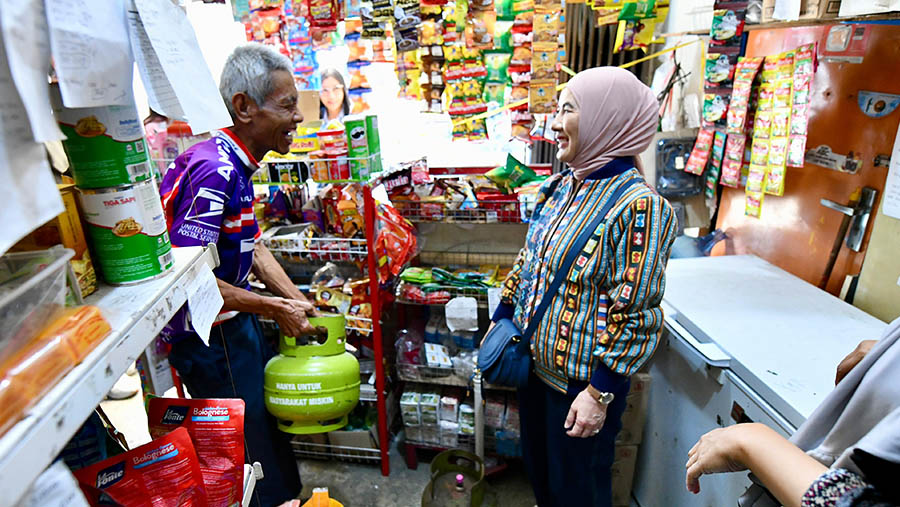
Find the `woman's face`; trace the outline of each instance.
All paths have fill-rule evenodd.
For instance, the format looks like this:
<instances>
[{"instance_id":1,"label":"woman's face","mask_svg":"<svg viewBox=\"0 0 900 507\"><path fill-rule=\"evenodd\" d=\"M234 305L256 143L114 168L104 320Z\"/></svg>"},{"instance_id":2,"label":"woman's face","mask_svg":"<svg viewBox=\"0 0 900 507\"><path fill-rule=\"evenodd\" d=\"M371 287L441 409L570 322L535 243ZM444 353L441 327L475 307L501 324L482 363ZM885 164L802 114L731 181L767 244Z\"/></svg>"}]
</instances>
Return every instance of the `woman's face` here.
<instances>
[{"instance_id":1,"label":"woman's face","mask_svg":"<svg viewBox=\"0 0 900 507\"><path fill-rule=\"evenodd\" d=\"M344 91L343 87L338 80L332 77L327 77L322 80L322 88L320 93L321 101L329 112L336 112L341 108L344 96Z\"/></svg>"},{"instance_id":2,"label":"woman's face","mask_svg":"<svg viewBox=\"0 0 900 507\"><path fill-rule=\"evenodd\" d=\"M579 110L573 96L569 90L565 87L560 94L558 110L556 115L551 125L551 129L556 133L558 150L556 155L559 162L568 163L574 159L578 149Z\"/></svg>"}]
</instances>

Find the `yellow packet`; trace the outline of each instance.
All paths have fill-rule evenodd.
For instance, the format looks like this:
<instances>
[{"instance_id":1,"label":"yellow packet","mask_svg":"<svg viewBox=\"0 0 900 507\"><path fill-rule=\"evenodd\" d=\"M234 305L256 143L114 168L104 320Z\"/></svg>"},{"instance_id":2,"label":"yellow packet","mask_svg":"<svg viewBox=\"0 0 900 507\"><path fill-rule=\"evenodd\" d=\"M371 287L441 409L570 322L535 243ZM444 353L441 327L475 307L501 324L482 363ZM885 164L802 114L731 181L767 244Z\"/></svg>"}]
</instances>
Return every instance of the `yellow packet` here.
<instances>
[{"instance_id":1,"label":"yellow packet","mask_svg":"<svg viewBox=\"0 0 900 507\"><path fill-rule=\"evenodd\" d=\"M548 51L542 50L535 50L532 55L531 70L532 73L531 78L533 81L548 80L556 79L557 49Z\"/></svg>"},{"instance_id":2,"label":"yellow packet","mask_svg":"<svg viewBox=\"0 0 900 507\"><path fill-rule=\"evenodd\" d=\"M533 80L530 84L529 93L529 108L531 113L538 114L551 114L555 112L557 108L556 87L556 80L537 81Z\"/></svg>"}]
</instances>

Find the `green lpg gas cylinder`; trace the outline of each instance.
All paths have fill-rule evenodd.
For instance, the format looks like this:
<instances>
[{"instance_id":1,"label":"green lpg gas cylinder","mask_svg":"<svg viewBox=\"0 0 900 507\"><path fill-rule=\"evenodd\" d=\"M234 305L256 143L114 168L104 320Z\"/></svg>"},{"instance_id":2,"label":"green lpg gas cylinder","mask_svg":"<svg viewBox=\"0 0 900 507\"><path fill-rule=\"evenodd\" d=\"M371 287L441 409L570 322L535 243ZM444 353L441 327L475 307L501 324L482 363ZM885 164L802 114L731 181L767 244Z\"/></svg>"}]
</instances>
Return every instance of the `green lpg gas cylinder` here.
<instances>
[{"instance_id":1,"label":"green lpg gas cylinder","mask_svg":"<svg viewBox=\"0 0 900 507\"><path fill-rule=\"evenodd\" d=\"M266 409L278 419L279 430L293 434L307 434L322 433L339 429L347 424L349 414L358 403L360 390L360 375L358 359L345 350L345 318L341 315L310 318L310 325L327 328L327 339L323 336L281 337L279 355L269 361L265 369L264 391Z\"/></svg>"}]
</instances>

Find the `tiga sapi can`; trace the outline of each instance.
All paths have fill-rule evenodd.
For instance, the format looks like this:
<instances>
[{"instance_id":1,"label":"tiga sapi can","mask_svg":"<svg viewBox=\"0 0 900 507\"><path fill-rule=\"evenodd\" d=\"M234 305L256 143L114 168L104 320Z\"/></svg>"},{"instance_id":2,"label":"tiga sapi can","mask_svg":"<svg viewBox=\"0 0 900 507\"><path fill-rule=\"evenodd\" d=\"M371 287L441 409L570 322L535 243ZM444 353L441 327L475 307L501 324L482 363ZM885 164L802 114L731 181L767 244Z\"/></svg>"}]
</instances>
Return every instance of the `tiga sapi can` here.
<instances>
[{"instance_id":1,"label":"tiga sapi can","mask_svg":"<svg viewBox=\"0 0 900 507\"><path fill-rule=\"evenodd\" d=\"M153 180L137 184L103 189L79 189L79 196L84 217L84 223L93 251L93 256L104 279L111 284L122 285L135 283L156 277L167 272L173 266L173 257L165 218L158 191Z\"/></svg>"}]
</instances>

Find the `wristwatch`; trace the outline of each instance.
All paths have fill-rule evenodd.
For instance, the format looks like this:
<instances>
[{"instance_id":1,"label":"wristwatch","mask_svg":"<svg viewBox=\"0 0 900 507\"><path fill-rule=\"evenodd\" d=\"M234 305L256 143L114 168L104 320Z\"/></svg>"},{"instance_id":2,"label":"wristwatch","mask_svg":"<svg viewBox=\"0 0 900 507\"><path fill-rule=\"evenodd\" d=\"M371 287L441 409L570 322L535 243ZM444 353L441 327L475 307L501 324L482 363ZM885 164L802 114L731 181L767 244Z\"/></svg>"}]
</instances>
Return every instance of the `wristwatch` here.
<instances>
[{"instance_id":1,"label":"wristwatch","mask_svg":"<svg viewBox=\"0 0 900 507\"><path fill-rule=\"evenodd\" d=\"M591 397L595 399L599 403L603 405L608 405L614 401L615 397L613 393L606 392L602 392L598 390L591 385L587 385L587 391Z\"/></svg>"}]
</instances>

